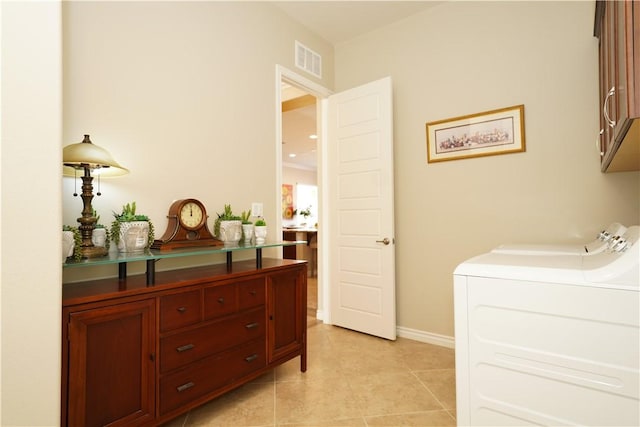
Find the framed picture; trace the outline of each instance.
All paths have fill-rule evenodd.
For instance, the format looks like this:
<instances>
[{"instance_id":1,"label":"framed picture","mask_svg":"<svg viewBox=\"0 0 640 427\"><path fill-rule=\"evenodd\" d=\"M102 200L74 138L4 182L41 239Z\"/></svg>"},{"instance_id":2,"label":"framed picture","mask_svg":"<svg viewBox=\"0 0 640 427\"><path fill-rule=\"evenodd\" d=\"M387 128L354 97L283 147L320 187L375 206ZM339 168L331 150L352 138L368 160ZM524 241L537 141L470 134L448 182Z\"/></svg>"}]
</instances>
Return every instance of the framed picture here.
<instances>
[{"instance_id":1,"label":"framed picture","mask_svg":"<svg viewBox=\"0 0 640 427\"><path fill-rule=\"evenodd\" d=\"M426 123L427 157L428 163L484 156L521 152L525 152L524 113L524 104L511 107L443 120Z\"/></svg>"},{"instance_id":2,"label":"framed picture","mask_svg":"<svg viewBox=\"0 0 640 427\"><path fill-rule=\"evenodd\" d=\"M293 185L289 184L282 184L282 219L292 219L293 217Z\"/></svg>"}]
</instances>

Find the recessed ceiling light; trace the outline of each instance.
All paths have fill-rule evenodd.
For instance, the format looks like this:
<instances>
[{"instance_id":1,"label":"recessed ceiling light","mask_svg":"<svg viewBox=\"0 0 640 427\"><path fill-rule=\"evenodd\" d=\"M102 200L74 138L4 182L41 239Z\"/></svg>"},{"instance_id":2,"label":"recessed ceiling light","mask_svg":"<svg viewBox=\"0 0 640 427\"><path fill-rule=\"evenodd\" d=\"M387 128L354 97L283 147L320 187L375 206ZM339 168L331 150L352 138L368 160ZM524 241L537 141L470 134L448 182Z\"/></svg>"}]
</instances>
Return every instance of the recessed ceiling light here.
<instances>
[{"instance_id":1,"label":"recessed ceiling light","mask_svg":"<svg viewBox=\"0 0 640 427\"><path fill-rule=\"evenodd\" d=\"M292 153L290 154L289 155L290 158L295 158L296 156L296 154L294 153Z\"/></svg>"},{"instance_id":2,"label":"recessed ceiling light","mask_svg":"<svg viewBox=\"0 0 640 427\"><path fill-rule=\"evenodd\" d=\"M316 139L319 137L315 134L312 134L308 136L310 137L308 138L312 139Z\"/></svg>"}]
</instances>

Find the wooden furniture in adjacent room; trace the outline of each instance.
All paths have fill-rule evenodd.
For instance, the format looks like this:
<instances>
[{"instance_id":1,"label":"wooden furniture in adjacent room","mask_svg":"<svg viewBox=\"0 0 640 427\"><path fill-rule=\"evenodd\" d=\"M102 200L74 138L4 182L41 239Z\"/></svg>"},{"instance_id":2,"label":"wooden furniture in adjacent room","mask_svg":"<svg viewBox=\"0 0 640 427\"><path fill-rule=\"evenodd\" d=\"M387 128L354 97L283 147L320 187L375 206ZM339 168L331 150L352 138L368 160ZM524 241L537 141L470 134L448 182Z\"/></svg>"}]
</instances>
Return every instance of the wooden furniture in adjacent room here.
<instances>
[{"instance_id":1,"label":"wooden furniture in adjacent room","mask_svg":"<svg viewBox=\"0 0 640 427\"><path fill-rule=\"evenodd\" d=\"M63 288L62 407L61 426L100 426L159 425L247 382L286 361L299 356L301 371L306 371L306 261L261 259L251 260L153 273L153 285L142 275L65 284Z\"/></svg>"},{"instance_id":2,"label":"wooden furniture in adjacent room","mask_svg":"<svg viewBox=\"0 0 640 427\"><path fill-rule=\"evenodd\" d=\"M283 258L290 259L307 260L309 263L308 272L311 277L317 276L317 243L318 233L316 228L295 228L291 229L283 229L283 240L288 241L305 241L307 245L287 246L283 248Z\"/></svg>"},{"instance_id":3,"label":"wooden furniture in adjacent room","mask_svg":"<svg viewBox=\"0 0 640 427\"><path fill-rule=\"evenodd\" d=\"M611 172L640 170L640 126L639 122L640 108L640 1L596 1L596 8L594 34L599 38L599 63L600 133L598 142L601 155L601 168L603 172Z\"/></svg>"},{"instance_id":4,"label":"wooden furniture in adjacent room","mask_svg":"<svg viewBox=\"0 0 640 427\"><path fill-rule=\"evenodd\" d=\"M297 259L297 246L287 246L283 248L283 259ZM283 240L288 241L293 241L297 240L297 235L296 231L290 230L283 230Z\"/></svg>"}]
</instances>

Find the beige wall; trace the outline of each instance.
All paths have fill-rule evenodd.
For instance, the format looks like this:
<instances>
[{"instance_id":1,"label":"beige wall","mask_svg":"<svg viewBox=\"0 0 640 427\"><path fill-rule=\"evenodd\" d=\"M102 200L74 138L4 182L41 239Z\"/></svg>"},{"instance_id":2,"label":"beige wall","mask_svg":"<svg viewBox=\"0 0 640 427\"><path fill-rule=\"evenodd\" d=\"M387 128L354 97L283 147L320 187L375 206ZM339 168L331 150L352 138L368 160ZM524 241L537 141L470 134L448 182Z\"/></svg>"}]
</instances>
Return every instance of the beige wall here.
<instances>
[{"instance_id":1,"label":"beige wall","mask_svg":"<svg viewBox=\"0 0 640 427\"><path fill-rule=\"evenodd\" d=\"M597 69L597 40L593 37L594 1L583 2L446 2L402 21L359 38L335 46L336 90L341 90L389 75L393 78L394 92L397 288L398 326L453 337L452 273L457 263L505 242L579 242L591 239L600 228L616 220L628 225L640 223L639 173L600 174L595 142L598 130ZM527 152L500 156L426 164L425 122L490 110L524 103Z\"/></svg>"},{"instance_id":2,"label":"beige wall","mask_svg":"<svg viewBox=\"0 0 640 427\"><path fill-rule=\"evenodd\" d=\"M1 203L2 208L1 243L1 376L0 426L53 426L59 423L60 389L61 327L60 244L61 216L60 193L62 112L61 23L60 2L0 2L2 52L1 62L2 66Z\"/></svg>"},{"instance_id":3,"label":"beige wall","mask_svg":"<svg viewBox=\"0 0 640 427\"><path fill-rule=\"evenodd\" d=\"M167 209L174 199L193 197L204 202L210 217L210 226L225 204L231 204L237 214L250 208L252 202L263 202L266 222L276 227L276 215L280 215L280 192L276 187L276 129L275 124L276 64L299 71L294 64L294 41L298 40L323 56L323 79L307 78L326 87L333 87L333 47L298 24L272 5L261 2L64 2L64 144L81 141L83 133L89 133L94 143L108 149L117 160L131 171L130 175L101 182L103 196L94 198L93 204L107 226L112 220L112 211L135 199L139 211L150 216L159 235L165 230ZM63 193L64 224L74 224L82 206L81 200L73 197L73 179L65 178ZM66 269L65 281L77 280L85 271ZM94 275L109 275L114 269L93 270ZM162 261L160 269L172 266L171 262Z\"/></svg>"}]
</instances>

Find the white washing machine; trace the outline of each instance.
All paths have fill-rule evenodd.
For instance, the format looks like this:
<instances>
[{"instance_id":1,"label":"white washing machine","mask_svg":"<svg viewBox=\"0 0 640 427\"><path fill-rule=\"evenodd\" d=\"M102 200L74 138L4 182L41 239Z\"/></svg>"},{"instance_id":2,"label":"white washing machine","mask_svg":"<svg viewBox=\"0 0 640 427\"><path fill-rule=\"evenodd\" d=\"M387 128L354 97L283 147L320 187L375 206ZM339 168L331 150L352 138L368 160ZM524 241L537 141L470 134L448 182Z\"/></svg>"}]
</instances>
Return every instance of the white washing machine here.
<instances>
[{"instance_id":1,"label":"white washing machine","mask_svg":"<svg viewBox=\"0 0 640 427\"><path fill-rule=\"evenodd\" d=\"M540 244L503 244L492 250L492 252L500 253L524 255L575 255L596 254L606 250L612 239L617 239L625 233L627 228L619 223L612 223L598 234L594 240L583 244L552 244L548 245Z\"/></svg>"},{"instance_id":2,"label":"white washing machine","mask_svg":"<svg viewBox=\"0 0 640 427\"><path fill-rule=\"evenodd\" d=\"M632 226L607 250L595 255L519 255L492 252L475 257L459 265L454 273L457 424L496 426L533 425L638 426L640 422L640 260L639 226Z\"/></svg>"}]
</instances>

